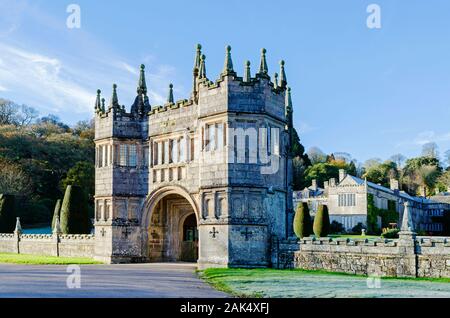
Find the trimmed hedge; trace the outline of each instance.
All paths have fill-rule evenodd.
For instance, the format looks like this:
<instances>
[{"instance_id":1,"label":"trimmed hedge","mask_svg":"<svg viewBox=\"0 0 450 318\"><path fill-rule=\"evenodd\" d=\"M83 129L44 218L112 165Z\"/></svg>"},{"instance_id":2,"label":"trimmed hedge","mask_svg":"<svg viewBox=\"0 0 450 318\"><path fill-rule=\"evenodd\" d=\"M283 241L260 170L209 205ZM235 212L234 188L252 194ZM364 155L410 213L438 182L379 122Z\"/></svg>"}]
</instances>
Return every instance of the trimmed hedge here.
<instances>
[{"instance_id":1,"label":"trimmed hedge","mask_svg":"<svg viewBox=\"0 0 450 318\"><path fill-rule=\"evenodd\" d=\"M0 194L0 233L13 233L15 228L16 219L15 204L15 197L12 195Z\"/></svg>"},{"instance_id":2,"label":"trimmed hedge","mask_svg":"<svg viewBox=\"0 0 450 318\"><path fill-rule=\"evenodd\" d=\"M84 193L80 187L75 185L68 185L66 189L60 212L60 218L61 230L63 234L90 234L91 227L88 212L87 199Z\"/></svg>"},{"instance_id":3,"label":"trimmed hedge","mask_svg":"<svg viewBox=\"0 0 450 318\"><path fill-rule=\"evenodd\" d=\"M309 211L309 208L307 203L303 202L303 203L298 205L296 211L293 224L294 229L294 233L295 233L297 237L301 238L310 236L312 233L312 226L311 219Z\"/></svg>"},{"instance_id":4,"label":"trimmed hedge","mask_svg":"<svg viewBox=\"0 0 450 318\"><path fill-rule=\"evenodd\" d=\"M58 199L56 202L54 209L54 211L51 225L51 229L53 230L55 226L56 218L59 217L60 217L61 205L61 199Z\"/></svg>"},{"instance_id":5,"label":"trimmed hedge","mask_svg":"<svg viewBox=\"0 0 450 318\"><path fill-rule=\"evenodd\" d=\"M315 214L313 229L315 236L320 237L326 237L329 233L330 235L330 221L329 217L328 208L326 205L319 205L316 215Z\"/></svg>"}]
</instances>

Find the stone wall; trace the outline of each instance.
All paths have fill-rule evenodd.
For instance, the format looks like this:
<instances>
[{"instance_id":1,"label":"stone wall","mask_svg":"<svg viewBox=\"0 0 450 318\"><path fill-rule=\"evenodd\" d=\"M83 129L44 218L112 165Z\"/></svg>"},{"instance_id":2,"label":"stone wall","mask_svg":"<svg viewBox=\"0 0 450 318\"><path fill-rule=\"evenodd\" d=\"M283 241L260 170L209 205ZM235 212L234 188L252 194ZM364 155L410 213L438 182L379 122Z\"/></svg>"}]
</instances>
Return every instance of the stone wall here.
<instances>
[{"instance_id":1,"label":"stone wall","mask_svg":"<svg viewBox=\"0 0 450 318\"><path fill-rule=\"evenodd\" d=\"M387 276L392 277L450 277L450 238L416 237L409 235L401 235L399 239L378 239L374 240L362 239L339 239L323 238L319 239L311 238L301 238L297 251L293 252L293 264L280 266L284 268L291 267L314 270L322 270L354 274Z\"/></svg>"},{"instance_id":2,"label":"stone wall","mask_svg":"<svg viewBox=\"0 0 450 318\"><path fill-rule=\"evenodd\" d=\"M95 245L94 235L73 235L53 234L49 235L45 234L0 234L0 253L14 253L21 254L42 255L68 257L84 257L93 258Z\"/></svg>"}]
</instances>

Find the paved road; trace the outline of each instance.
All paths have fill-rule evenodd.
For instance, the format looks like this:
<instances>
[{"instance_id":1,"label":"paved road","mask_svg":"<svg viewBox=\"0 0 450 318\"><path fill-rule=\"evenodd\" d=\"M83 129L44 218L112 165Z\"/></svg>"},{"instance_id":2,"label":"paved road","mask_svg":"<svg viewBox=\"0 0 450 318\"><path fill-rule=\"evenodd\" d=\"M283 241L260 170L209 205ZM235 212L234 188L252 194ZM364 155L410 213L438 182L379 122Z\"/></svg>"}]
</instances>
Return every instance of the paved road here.
<instances>
[{"instance_id":1,"label":"paved road","mask_svg":"<svg viewBox=\"0 0 450 318\"><path fill-rule=\"evenodd\" d=\"M134 298L145 297L154 298L158 297L167 298L190 297L194 298L225 297L229 295L215 290L196 277L195 272L195 266L191 264L175 263L175 264L166 263L162 264L138 264L116 265L81 265L81 288L68 289L66 284L68 277L71 273L66 272L68 266L44 265L46 266L24 265L0 264L0 297L37 297L41 298L64 297L100 297L113 298L130 297ZM76 283L75 279L70 282Z\"/></svg>"}]
</instances>

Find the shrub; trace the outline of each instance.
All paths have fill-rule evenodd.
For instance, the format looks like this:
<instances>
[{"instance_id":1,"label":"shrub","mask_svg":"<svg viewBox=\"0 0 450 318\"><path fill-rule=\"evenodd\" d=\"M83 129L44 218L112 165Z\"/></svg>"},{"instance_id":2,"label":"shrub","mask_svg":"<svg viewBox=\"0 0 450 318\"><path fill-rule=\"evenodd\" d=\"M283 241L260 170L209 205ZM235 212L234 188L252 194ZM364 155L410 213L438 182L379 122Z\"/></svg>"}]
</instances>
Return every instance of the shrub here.
<instances>
[{"instance_id":1,"label":"shrub","mask_svg":"<svg viewBox=\"0 0 450 318\"><path fill-rule=\"evenodd\" d=\"M333 221L330 226L330 234L340 234L344 232L344 227L342 223L335 221Z\"/></svg>"},{"instance_id":2,"label":"shrub","mask_svg":"<svg viewBox=\"0 0 450 318\"><path fill-rule=\"evenodd\" d=\"M61 205L61 199L58 199L56 202L54 209L53 217L51 225L52 230L54 229L57 216L58 217L60 217Z\"/></svg>"},{"instance_id":3,"label":"shrub","mask_svg":"<svg viewBox=\"0 0 450 318\"><path fill-rule=\"evenodd\" d=\"M66 189L60 212L61 220L61 229L62 233L67 234L86 234L90 233L90 222L88 214L87 200L82 190L79 186L69 185Z\"/></svg>"},{"instance_id":4,"label":"shrub","mask_svg":"<svg viewBox=\"0 0 450 318\"><path fill-rule=\"evenodd\" d=\"M315 215L313 228L314 234L318 237L325 237L329 234L330 230L330 222L329 218L328 207L325 205L319 205L316 215Z\"/></svg>"},{"instance_id":5,"label":"shrub","mask_svg":"<svg viewBox=\"0 0 450 318\"><path fill-rule=\"evenodd\" d=\"M352 229L351 233L357 235L361 235L362 231L362 229L366 229L366 228L361 222L359 223L355 226Z\"/></svg>"},{"instance_id":6,"label":"shrub","mask_svg":"<svg viewBox=\"0 0 450 318\"><path fill-rule=\"evenodd\" d=\"M309 208L306 202L298 205L296 211L293 224L294 226L294 232L298 238L308 237L311 233L312 235L312 229L311 218L309 212Z\"/></svg>"},{"instance_id":7,"label":"shrub","mask_svg":"<svg viewBox=\"0 0 450 318\"><path fill-rule=\"evenodd\" d=\"M0 233L10 233L14 232L15 226L15 219L16 215L15 210L15 197L12 195L0 194Z\"/></svg>"},{"instance_id":8,"label":"shrub","mask_svg":"<svg viewBox=\"0 0 450 318\"><path fill-rule=\"evenodd\" d=\"M398 232L399 234L399 230L397 229L390 229L381 234L381 236L384 238L397 238L399 237Z\"/></svg>"}]
</instances>

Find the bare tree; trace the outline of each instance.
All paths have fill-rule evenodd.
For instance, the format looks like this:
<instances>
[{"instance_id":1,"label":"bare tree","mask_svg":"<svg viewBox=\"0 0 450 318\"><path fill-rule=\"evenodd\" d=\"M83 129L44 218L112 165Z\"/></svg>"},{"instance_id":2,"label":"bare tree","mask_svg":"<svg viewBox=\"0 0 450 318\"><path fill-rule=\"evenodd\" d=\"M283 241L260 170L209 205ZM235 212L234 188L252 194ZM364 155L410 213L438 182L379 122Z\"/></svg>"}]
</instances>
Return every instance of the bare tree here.
<instances>
[{"instance_id":1,"label":"bare tree","mask_svg":"<svg viewBox=\"0 0 450 318\"><path fill-rule=\"evenodd\" d=\"M11 101L4 99L0 99L0 125L4 125L13 124L15 123L15 117L18 111L18 106L14 103Z\"/></svg>"},{"instance_id":2,"label":"bare tree","mask_svg":"<svg viewBox=\"0 0 450 318\"><path fill-rule=\"evenodd\" d=\"M366 160L363 165L363 167L367 170L375 166L381 165L382 161L380 158L372 158L367 160Z\"/></svg>"},{"instance_id":3,"label":"bare tree","mask_svg":"<svg viewBox=\"0 0 450 318\"><path fill-rule=\"evenodd\" d=\"M311 161L312 164L320 163L325 162L327 157L326 155L320 148L316 147L311 147L307 152L308 156Z\"/></svg>"},{"instance_id":4,"label":"bare tree","mask_svg":"<svg viewBox=\"0 0 450 318\"><path fill-rule=\"evenodd\" d=\"M38 116L39 114L37 110L32 107L26 105L22 105L20 108L20 112L16 115L15 120L18 126L27 126L31 124Z\"/></svg>"},{"instance_id":5,"label":"bare tree","mask_svg":"<svg viewBox=\"0 0 450 318\"><path fill-rule=\"evenodd\" d=\"M439 156L438 145L434 142L430 142L425 144L422 146L422 155L423 157L438 158Z\"/></svg>"},{"instance_id":6,"label":"bare tree","mask_svg":"<svg viewBox=\"0 0 450 318\"><path fill-rule=\"evenodd\" d=\"M390 157L389 160L390 160L395 163L396 163L397 167L400 168L402 167L407 158L403 155L399 153L400 154L395 154Z\"/></svg>"},{"instance_id":7,"label":"bare tree","mask_svg":"<svg viewBox=\"0 0 450 318\"><path fill-rule=\"evenodd\" d=\"M0 193L8 194L23 195L28 195L31 191L31 184L30 180L28 176L19 166L9 162L5 160L0 159Z\"/></svg>"}]
</instances>

